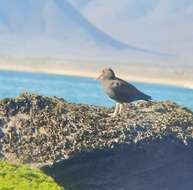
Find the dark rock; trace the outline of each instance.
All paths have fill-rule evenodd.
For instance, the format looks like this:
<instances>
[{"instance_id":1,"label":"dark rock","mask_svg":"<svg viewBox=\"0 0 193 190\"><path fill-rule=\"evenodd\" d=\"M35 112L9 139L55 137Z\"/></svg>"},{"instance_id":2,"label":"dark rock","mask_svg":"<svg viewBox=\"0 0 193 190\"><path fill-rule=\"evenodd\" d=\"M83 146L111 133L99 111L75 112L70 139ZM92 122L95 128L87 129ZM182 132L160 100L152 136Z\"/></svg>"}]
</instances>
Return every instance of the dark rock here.
<instances>
[{"instance_id":1,"label":"dark rock","mask_svg":"<svg viewBox=\"0 0 193 190\"><path fill-rule=\"evenodd\" d=\"M50 166L43 167L42 170L47 174L53 177L57 183L65 187L66 190L140 190L193 190L193 145L192 143L187 147L180 143L173 142L168 138L160 140L155 140L148 143L140 143L136 146L132 145L128 145L120 146L114 149L109 150L97 151L90 153L81 153L77 155L72 159L63 161Z\"/></svg>"}]
</instances>

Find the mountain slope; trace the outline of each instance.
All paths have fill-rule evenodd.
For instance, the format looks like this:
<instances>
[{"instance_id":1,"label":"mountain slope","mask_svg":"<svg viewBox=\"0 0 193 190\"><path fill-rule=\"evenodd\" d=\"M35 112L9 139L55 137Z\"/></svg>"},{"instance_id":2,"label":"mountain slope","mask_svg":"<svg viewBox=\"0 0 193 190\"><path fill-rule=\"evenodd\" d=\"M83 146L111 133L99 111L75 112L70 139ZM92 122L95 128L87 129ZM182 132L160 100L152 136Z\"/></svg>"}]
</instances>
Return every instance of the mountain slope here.
<instances>
[{"instance_id":1,"label":"mountain slope","mask_svg":"<svg viewBox=\"0 0 193 190\"><path fill-rule=\"evenodd\" d=\"M193 33L193 0L182 0L184 1L176 0L138 0L140 1L132 0L122 0L121 2L114 0L93 0L85 4L83 8L76 4L77 9L79 9L83 15L87 18L99 28L104 31L114 36L116 36L121 40L125 42L134 44L137 46L142 46L148 49L159 49L160 51L171 52L175 52L178 54L184 54L184 55L193 51L192 43L193 43L192 33ZM69 0L72 1L75 5L75 0Z\"/></svg>"},{"instance_id":2,"label":"mountain slope","mask_svg":"<svg viewBox=\"0 0 193 190\"><path fill-rule=\"evenodd\" d=\"M79 40L81 35L81 39L87 40L91 40L95 42L96 43L105 45L118 48L128 48L127 44L125 44L117 40L103 32L98 29L82 16L71 4L66 1L60 0L52 1L54 0L49 0L49 4L48 2L45 4L44 15L47 18L45 19L46 25L46 30L47 34L51 34L57 36L58 34L63 37L70 37L74 40Z\"/></svg>"},{"instance_id":3,"label":"mountain slope","mask_svg":"<svg viewBox=\"0 0 193 190\"><path fill-rule=\"evenodd\" d=\"M85 49L82 47L86 47L88 52L89 48L93 49L98 48L100 51L117 49L115 50L133 50L136 52L155 55L161 55L161 54L141 48L136 47L128 44L119 40L100 29L94 25L84 16L70 3L66 0L17 0L13 1L9 0L5 1L4 0L0 0L0 41L4 40L3 41L6 49L6 45L5 41L7 40L8 44L19 44L24 49L21 51L26 51L27 47L33 49L32 46L44 47L48 48L59 47L77 49ZM87 1L81 1L85 3ZM15 49L19 49L16 46Z\"/></svg>"},{"instance_id":4,"label":"mountain slope","mask_svg":"<svg viewBox=\"0 0 193 190\"><path fill-rule=\"evenodd\" d=\"M125 44L119 41L99 30L82 16L79 12L74 9L73 6L66 1L60 0L46 0L48 1L36 0L33 1L29 0L17 0L13 2L9 0L5 2L6 1L0 0L0 23L1 33L7 30L9 34L24 35L36 35L36 33L46 35L52 35L52 37L63 38L71 38L73 41L82 39L83 41L90 40L95 43L98 43L113 47L120 48L128 48L127 44Z\"/></svg>"}]
</instances>

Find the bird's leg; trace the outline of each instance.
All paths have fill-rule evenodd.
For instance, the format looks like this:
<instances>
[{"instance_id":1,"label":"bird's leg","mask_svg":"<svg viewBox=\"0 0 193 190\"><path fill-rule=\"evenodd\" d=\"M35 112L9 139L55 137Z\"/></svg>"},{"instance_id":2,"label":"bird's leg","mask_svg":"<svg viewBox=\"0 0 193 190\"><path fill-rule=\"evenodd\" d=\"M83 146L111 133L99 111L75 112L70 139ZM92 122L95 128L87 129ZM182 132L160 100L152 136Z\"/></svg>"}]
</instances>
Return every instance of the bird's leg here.
<instances>
[{"instance_id":1,"label":"bird's leg","mask_svg":"<svg viewBox=\"0 0 193 190\"><path fill-rule=\"evenodd\" d=\"M121 102L119 105L119 112L117 113L121 114L123 106L123 104Z\"/></svg>"},{"instance_id":2,"label":"bird's leg","mask_svg":"<svg viewBox=\"0 0 193 190\"><path fill-rule=\"evenodd\" d=\"M113 117L115 117L116 116L119 110L119 103L116 103L115 112L114 110Z\"/></svg>"},{"instance_id":3,"label":"bird's leg","mask_svg":"<svg viewBox=\"0 0 193 190\"><path fill-rule=\"evenodd\" d=\"M119 103L116 103L115 108L115 110L113 114L110 114L110 116L115 117L117 114L119 110Z\"/></svg>"}]
</instances>

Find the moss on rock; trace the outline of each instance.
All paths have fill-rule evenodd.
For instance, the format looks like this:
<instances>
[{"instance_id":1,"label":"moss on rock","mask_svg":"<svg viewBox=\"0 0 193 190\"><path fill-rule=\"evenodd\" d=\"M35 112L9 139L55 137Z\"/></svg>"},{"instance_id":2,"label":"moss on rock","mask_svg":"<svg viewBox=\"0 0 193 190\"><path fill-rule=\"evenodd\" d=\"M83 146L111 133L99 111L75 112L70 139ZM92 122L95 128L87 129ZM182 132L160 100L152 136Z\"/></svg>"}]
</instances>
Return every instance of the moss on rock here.
<instances>
[{"instance_id":1,"label":"moss on rock","mask_svg":"<svg viewBox=\"0 0 193 190\"><path fill-rule=\"evenodd\" d=\"M63 188L59 187L53 180L52 178L45 175L44 173L37 169L31 169L28 167L24 165L17 165L9 164L8 162L0 161L0 190L49 190L63 190Z\"/></svg>"}]
</instances>

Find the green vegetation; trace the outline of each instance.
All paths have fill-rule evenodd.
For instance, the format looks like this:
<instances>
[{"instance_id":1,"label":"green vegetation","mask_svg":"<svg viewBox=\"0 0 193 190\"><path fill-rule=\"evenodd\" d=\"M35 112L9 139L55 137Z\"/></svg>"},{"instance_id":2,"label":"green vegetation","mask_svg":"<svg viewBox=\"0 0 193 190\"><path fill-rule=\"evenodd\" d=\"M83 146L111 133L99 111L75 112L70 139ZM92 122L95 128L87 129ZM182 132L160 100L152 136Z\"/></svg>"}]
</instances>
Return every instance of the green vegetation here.
<instances>
[{"instance_id":1,"label":"green vegetation","mask_svg":"<svg viewBox=\"0 0 193 190\"><path fill-rule=\"evenodd\" d=\"M37 169L31 169L24 165L17 166L17 165L10 164L6 162L0 161L0 190L64 190L55 183L54 182L52 178L47 176Z\"/></svg>"}]
</instances>

